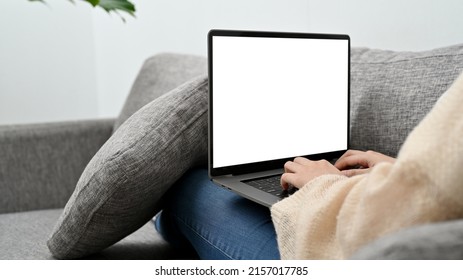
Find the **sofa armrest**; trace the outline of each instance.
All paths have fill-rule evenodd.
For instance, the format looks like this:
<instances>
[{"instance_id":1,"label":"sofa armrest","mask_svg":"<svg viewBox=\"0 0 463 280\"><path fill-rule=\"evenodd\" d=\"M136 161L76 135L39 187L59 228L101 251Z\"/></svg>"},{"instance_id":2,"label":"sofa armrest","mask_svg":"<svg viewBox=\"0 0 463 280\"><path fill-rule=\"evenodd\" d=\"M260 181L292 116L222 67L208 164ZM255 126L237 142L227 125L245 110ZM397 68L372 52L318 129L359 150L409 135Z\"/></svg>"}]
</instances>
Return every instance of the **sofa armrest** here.
<instances>
[{"instance_id":1,"label":"sofa armrest","mask_svg":"<svg viewBox=\"0 0 463 280\"><path fill-rule=\"evenodd\" d=\"M437 259L442 260L463 259L463 220L458 220L428 224L409 228L381 238L373 242L362 248L351 257L351 259L401 260L405 259L422 260L433 260Z\"/></svg>"},{"instance_id":2,"label":"sofa armrest","mask_svg":"<svg viewBox=\"0 0 463 280\"><path fill-rule=\"evenodd\" d=\"M63 207L71 195L82 172L87 164L93 156L111 135L114 122L113 118L112 119L93 120L24 125L4 125L0 127L0 213L25 211Z\"/></svg>"}]
</instances>

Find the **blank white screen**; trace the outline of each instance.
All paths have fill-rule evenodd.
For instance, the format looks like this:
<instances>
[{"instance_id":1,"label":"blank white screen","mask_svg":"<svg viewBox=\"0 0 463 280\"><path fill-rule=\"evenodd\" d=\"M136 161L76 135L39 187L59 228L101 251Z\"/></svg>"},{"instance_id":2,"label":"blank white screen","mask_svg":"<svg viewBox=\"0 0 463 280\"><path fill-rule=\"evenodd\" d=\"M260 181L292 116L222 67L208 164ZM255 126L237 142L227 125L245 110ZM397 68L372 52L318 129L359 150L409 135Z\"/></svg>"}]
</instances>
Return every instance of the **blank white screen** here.
<instances>
[{"instance_id":1,"label":"blank white screen","mask_svg":"<svg viewBox=\"0 0 463 280\"><path fill-rule=\"evenodd\" d=\"M213 129L213 164L214 168L342 150L347 148L348 88L348 40L281 38L268 38L213 36L213 64Z\"/></svg>"}]
</instances>

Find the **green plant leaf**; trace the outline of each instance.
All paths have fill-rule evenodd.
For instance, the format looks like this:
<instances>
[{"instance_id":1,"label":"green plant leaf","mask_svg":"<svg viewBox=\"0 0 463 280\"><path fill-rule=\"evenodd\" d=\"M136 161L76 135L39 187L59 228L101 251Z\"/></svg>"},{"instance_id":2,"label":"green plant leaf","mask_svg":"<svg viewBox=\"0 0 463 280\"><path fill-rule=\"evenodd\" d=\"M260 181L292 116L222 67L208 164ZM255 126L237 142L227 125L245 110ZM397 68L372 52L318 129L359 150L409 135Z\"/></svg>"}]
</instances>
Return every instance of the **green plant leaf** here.
<instances>
[{"instance_id":1,"label":"green plant leaf","mask_svg":"<svg viewBox=\"0 0 463 280\"><path fill-rule=\"evenodd\" d=\"M98 5L108 12L113 11L123 11L128 13L132 15L134 15L135 10L135 6L130 2L126 0L100 0L98 4Z\"/></svg>"},{"instance_id":2,"label":"green plant leaf","mask_svg":"<svg viewBox=\"0 0 463 280\"><path fill-rule=\"evenodd\" d=\"M100 0L84 0L86 1L91 4L91 5L95 7L96 6L98 5L99 1Z\"/></svg>"},{"instance_id":3,"label":"green plant leaf","mask_svg":"<svg viewBox=\"0 0 463 280\"><path fill-rule=\"evenodd\" d=\"M115 12L122 11L126 12L133 16L134 16L135 8L134 4L127 0L82 0L89 3L94 7L98 6L104 9L104 10L108 12L115 11ZM40 2L45 3L45 0L29 0L27 1L34 2ZM69 0L70 2L74 2L73 0Z\"/></svg>"}]
</instances>

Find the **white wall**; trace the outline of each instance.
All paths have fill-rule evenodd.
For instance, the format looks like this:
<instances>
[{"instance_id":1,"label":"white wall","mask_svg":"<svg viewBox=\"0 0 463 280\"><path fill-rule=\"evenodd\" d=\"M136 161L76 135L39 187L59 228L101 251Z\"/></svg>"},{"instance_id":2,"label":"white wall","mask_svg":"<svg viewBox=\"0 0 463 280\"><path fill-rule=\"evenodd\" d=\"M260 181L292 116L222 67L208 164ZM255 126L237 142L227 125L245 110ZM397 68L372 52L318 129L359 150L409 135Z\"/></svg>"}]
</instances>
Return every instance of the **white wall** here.
<instances>
[{"instance_id":1,"label":"white wall","mask_svg":"<svg viewBox=\"0 0 463 280\"><path fill-rule=\"evenodd\" d=\"M138 9L136 19L126 15L126 24L116 15L109 15L99 9L91 9L88 4L77 1L75 6L64 0L47 0L48 6L23 0L2 0L3 14L0 18L0 123L36 122L101 117L112 117L118 114L140 67L145 59L154 54L166 51L206 55L206 33L211 28L245 29L345 33L351 35L352 45L397 50L424 50L463 42L463 16L463 0L436 1L432 0L369 0L233 0L133 0Z\"/></svg>"},{"instance_id":2,"label":"white wall","mask_svg":"<svg viewBox=\"0 0 463 280\"><path fill-rule=\"evenodd\" d=\"M309 22L310 30L316 32L337 32L350 34L353 46L366 46L374 48L397 50L425 50L455 44L463 43L463 0L447 0L443 1L429 0L351 0L347 1L339 0L310 0L310 8Z\"/></svg>"},{"instance_id":3,"label":"white wall","mask_svg":"<svg viewBox=\"0 0 463 280\"><path fill-rule=\"evenodd\" d=\"M25 0L2 0L2 15L0 19L0 124L13 123L38 122L87 118L94 117L98 115L94 43L93 38L92 15L88 4L84 3L71 4L67 1L59 0L47 0L48 6L38 3L32 3Z\"/></svg>"},{"instance_id":4,"label":"white wall","mask_svg":"<svg viewBox=\"0 0 463 280\"><path fill-rule=\"evenodd\" d=\"M99 86L99 107L101 116L114 116L119 112L137 72L146 58L156 53L163 52L176 52L206 55L206 36L208 31L213 28L279 30L305 31L308 27L308 0L292 0L290 5L284 0L189 0L135 0L138 9L136 19L128 18L125 24L115 16L109 17L102 12L98 12L95 16L95 40L97 48L96 58L97 58Z\"/></svg>"}]
</instances>

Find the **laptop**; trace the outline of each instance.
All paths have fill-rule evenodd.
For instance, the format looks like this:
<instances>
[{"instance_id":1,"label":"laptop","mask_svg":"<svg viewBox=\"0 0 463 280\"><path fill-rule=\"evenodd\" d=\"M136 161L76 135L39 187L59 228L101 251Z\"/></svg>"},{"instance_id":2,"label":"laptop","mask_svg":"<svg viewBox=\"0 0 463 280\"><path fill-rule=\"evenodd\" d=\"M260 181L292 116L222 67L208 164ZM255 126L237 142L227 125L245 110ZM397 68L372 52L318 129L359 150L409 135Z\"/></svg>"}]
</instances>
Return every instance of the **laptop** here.
<instances>
[{"instance_id":1,"label":"laptop","mask_svg":"<svg viewBox=\"0 0 463 280\"><path fill-rule=\"evenodd\" d=\"M284 191L279 184L285 162L301 156L314 160L339 158L349 147L350 41L349 35L221 30L211 30L208 34L209 115L209 150L208 169L210 178L220 186L233 191L246 198L269 207L289 195L289 191Z\"/></svg>"}]
</instances>

